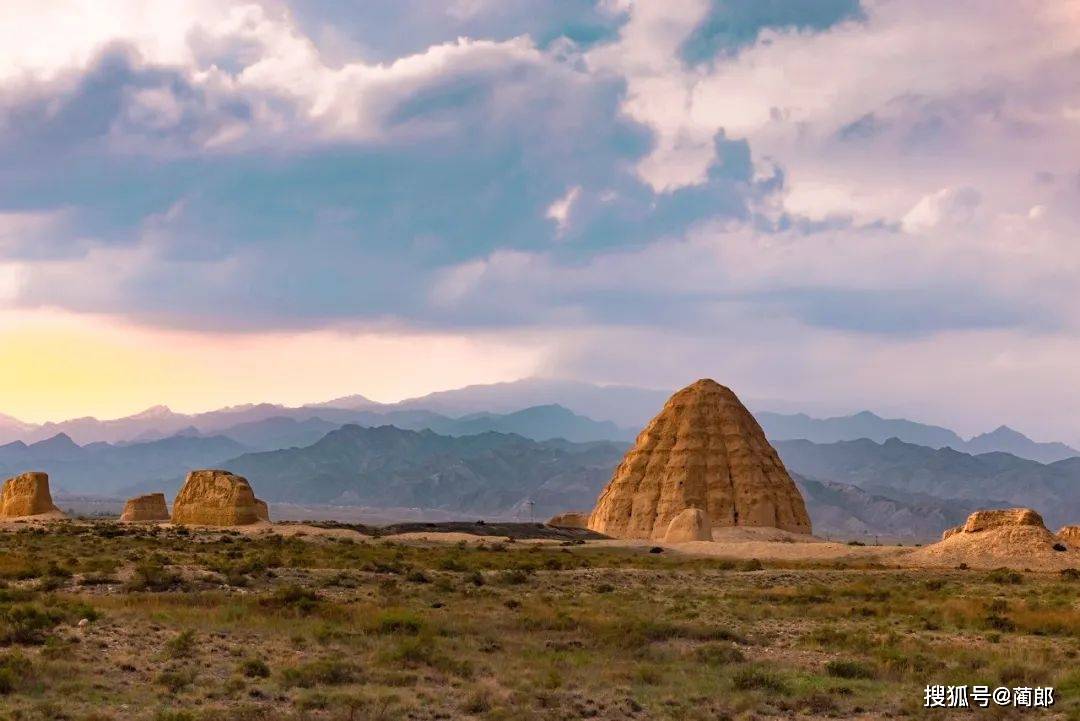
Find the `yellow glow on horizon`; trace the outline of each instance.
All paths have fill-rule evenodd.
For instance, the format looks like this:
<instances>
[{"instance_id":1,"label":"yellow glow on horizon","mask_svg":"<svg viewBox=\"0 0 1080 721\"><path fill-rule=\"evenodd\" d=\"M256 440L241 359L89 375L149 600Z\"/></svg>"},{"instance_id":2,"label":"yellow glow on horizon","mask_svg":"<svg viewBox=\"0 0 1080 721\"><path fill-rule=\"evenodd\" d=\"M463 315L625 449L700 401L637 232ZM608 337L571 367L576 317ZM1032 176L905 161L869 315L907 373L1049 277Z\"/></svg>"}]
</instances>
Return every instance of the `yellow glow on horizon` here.
<instances>
[{"instance_id":1,"label":"yellow glow on horizon","mask_svg":"<svg viewBox=\"0 0 1080 721\"><path fill-rule=\"evenodd\" d=\"M311 331L288 333L214 334L147 329L106 318L63 313L0 311L0 412L32 423L91 415L104 419L128 415L162 403L179 412L198 412L235 404L268 402L297 405L355 393L385 402L461 385L511 380L536 373L540 350L500 340L443 334L349 333L334 331Z\"/></svg>"}]
</instances>

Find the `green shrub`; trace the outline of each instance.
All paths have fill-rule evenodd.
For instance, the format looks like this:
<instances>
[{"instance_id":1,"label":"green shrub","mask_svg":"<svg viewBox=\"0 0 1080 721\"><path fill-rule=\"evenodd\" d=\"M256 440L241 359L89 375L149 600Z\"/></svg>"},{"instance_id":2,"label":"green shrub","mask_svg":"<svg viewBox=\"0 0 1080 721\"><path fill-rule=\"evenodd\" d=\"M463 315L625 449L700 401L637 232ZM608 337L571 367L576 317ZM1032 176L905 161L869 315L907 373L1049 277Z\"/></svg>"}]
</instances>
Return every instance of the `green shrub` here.
<instances>
[{"instance_id":1,"label":"green shrub","mask_svg":"<svg viewBox=\"0 0 1080 721\"><path fill-rule=\"evenodd\" d=\"M717 643L715 644L707 644L697 648L694 653L696 660L707 665L714 666L745 662L745 656L741 650L734 645Z\"/></svg>"},{"instance_id":2,"label":"green shrub","mask_svg":"<svg viewBox=\"0 0 1080 721\"><path fill-rule=\"evenodd\" d=\"M998 568L989 572L987 579L989 582L1006 585L1017 585L1023 583L1024 578L1021 573L1005 568Z\"/></svg>"},{"instance_id":3,"label":"green shrub","mask_svg":"<svg viewBox=\"0 0 1080 721\"><path fill-rule=\"evenodd\" d=\"M183 631L173 638L166 642L166 652L169 657L176 658L184 658L191 657L194 653L196 642L194 631L189 629Z\"/></svg>"},{"instance_id":4,"label":"green shrub","mask_svg":"<svg viewBox=\"0 0 1080 721\"><path fill-rule=\"evenodd\" d=\"M182 577L177 573L167 568L156 553L155 556L138 563L135 567L133 576L126 586L128 590L137 591L163 592L175 589L183 585Z\"/></svg>"},{"instance_id":5,"label":"green shrub","mask_svg":"<svg viewBox=\"0 0 1080 721\"><path fill-rule=\"evenodd\" d=\"M33 667L31 662L25 655L18 651L13 651L0 656L0 695L6 695L16 692L22 684L33 676Z\"/></svg>"},{"instance_id":6,"label":"green shrub","mask_svg":"<svg viewBox=\"0 0 1080 721\"><path fill-rule=\"evenodd\" d=\"M240 667L241 673L245 676L251 678L268 678L270 675L270 666L264 661L257 658L252 658L244 661Z\"/></svg>"},{"instance_id":7,"label":"green shrub","mask_svg":"<svg viewBox=\"0 0 1080 721\"><path fill-rule=\"evenodd\" d=\"M278 608L291 611L301 615L307 615L313 613L321 604L322 596L313 590L303 588L297 585L290 585L278 589L270 596L259 601L265 607Z\"/></svg>"},{"instance_id":8,"label":"green shrub","mask_svg":"<svg viewBox=\"0 0 1080 721\"><path fill-rule=\"evenodd\" d=\"M321 659L283 669L282 674L282 684L287 687L310 688L319 685L340 685L352 682L357 679L357 671L355 666L350 663L335 659Z\"/></svg>"},{"instance_id":9,"label":"green shrub","mask_svg":"<svg viewBox=\"0 0 1080 721\"><path fill-rule=\"evenodd\" d=\"M874 667L866 663L853 660L831 660L826 665L826 671L829 676L846 679L871 679L876 677L877 673Z\"/></svg>"},{"instance_id":10,"label":"green shrub","mask_svg":"<svg viewBox=\"0 0 1080 721\"><path fill-rule=\"evenodd\" d=\"M194 684L196 676L195 670L183 668L184 669L168 669L163 671L158 675L156 680L158 684L163 686L173 693L176 693L186 687Z\"/></svg>"},{"instance_id":11,"label":"green shrub","mask_svg":"<svg viewBox=\"0 0 1080 721\"><path fill-rule=\"evenodd\" d=\"M44 642L47 632L51 630L63 620L64 614L57 609L33 604L20 604L0 609L0 644L40 644Z\"/></svg>"},{"instance_id":12,"label":"green shrub","mask_svg":"<svg viewBox=\"0 0 1080 721\"><path fill-rule=\"evenodd\" d=\"M759 690L774 693L783 693L788 689L783 679L775 672L756 666L741 667L733 674L732 679L733 686L738 690Z\"/></svg>"}]
</instances>

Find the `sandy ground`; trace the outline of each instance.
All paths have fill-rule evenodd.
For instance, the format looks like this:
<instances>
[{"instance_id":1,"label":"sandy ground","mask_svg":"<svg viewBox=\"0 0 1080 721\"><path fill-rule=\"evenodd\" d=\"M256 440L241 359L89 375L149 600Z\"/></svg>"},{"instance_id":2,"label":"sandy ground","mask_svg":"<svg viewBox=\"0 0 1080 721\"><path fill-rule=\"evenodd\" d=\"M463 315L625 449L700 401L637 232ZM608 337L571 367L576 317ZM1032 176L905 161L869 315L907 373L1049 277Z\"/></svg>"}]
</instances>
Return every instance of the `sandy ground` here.
<instances>
[{"instance_id":1,"label":"sandy ground","mask_svg":"<svg viewBox=\"0 0 1080 721\"><path fill-rule=\"evenodd\" d=\"M672 552L694 556L744 560L824 563L861 561L895 567L913 568L924 567L955 568L962 564L975 569L1005 568L1055 573L1068 568L1080 569L1080 546L1069 543L1066 551L1057 551L1015 536L1025 531L1011 532L1001 538L991 538L992 532L978 538L951 537L945 541L921 547L890 545L854 545L766 528L715 528L713 540L669 544L650 540L609 539L583 541L586 545L607 548L650 549L657 546ZM250 535L273 534L290 537L371 539L352 528L328 528L298 523L279 524L261 522L227 529ZM491 544L508 542L506 537L458 532L418 531L379 537L376 541L415 544ZM0 519L0 527L41 526L66 518L61 512L28 517ZM526 545L561 545L562 539L517 539L515 543ZM192 527L216 531L227 530L219 527ZM162 527L171 527L171 523L163 522Z\"/></svg>"},{"instance_id":2,"label":"sandy ground","mask_svg":"<svg viewBox=\"0 0 1080 721\"><path fill-rule=\"evenodd\" d=\"M28 516L10 517L0 518L0 525L19 524L31 524L35 525L60 520L64 520L68 518L66 514L60 511L53 511L47 513Z\"/></svg>"}]
</instances>

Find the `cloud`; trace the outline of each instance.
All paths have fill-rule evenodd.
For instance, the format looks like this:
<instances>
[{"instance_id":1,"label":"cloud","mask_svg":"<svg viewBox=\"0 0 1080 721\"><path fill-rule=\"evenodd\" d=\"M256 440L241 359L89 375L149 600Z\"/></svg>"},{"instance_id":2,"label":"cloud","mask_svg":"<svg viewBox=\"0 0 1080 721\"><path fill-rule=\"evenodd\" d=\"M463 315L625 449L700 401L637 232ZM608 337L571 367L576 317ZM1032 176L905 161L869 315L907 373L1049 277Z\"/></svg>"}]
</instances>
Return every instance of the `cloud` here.
<instances>
[{"instance_id":1,"label":"cloud","mask_svg":"<svg viewBox=\"0 0 1080 721\"><path fill-rule=\"evenodd\" d=\"M574 186L568 190L566 194L552 203L548 208L546 217L555 222L560 235L565 231L569 220L570 213L581 191L581 186Z\"/></svg>"},{"instance_id":2,"label":"cloud","mask_svg":"<svg viewBox=\"0 0 1080 721\"><path fill-rule=\"evenodd\" d=\"M924 196L902 218L901 225L907 232L918 232L932 229L942 225L960 225L971 222L981 201L981 194L973 188L965 187L961 188L946 188Z\"/></svg>"},{"instance_id":3,"label":"cloud","mask_svg":"<svg viewBox=\"0 0 1080 721\"><path fill-rule=\"evenodd\" d=\"M542 336L553 370L630 381L643 356L664 356L645 367L665 383L719 364L754 388L771 376L838 389L826 369L857 378L860 342L892 373L907 373L889 353L919 352L927 367L970 337L988 354L995 341L1070 349L1080 322L1073 281L1079 269L1080 186L1077 69L1080 28L1074 4L1037 0L1005 4L827 0L823 3L468 0L457 2L115 2L107 13L81 0L13 1L0 8L0 294L8 308L111 314L160 328L239 333L371 331ZM1031 366L1012 362L983 377L998 379Z\"/></svg>"}]
</instances>

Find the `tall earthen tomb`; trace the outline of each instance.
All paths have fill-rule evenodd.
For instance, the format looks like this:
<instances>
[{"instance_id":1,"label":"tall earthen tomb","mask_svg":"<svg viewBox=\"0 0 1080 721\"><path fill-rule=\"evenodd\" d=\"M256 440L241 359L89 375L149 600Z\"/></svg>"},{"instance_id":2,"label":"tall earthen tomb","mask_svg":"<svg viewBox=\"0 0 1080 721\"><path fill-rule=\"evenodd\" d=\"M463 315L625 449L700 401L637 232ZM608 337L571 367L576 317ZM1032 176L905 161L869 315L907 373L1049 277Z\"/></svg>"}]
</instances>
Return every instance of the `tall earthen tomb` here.
<instances>
[{"instance_id":1,"label":"tall earthen tomb","mask_svg":"<svg viewBox=\"0 0 1080 721\"><path fill-rule=\"evenodd\" d=\"M49 487L49 476L43 472L26 472L6 480L0 490L0 518L11 518L33 516L47 514L60 514L59 510L53 503Z\"/></svg>"},{"instance_id":2,"label":"tall earthen tomb","mask_svg":"<svg viewBox=\"0 0 1080 721\"><path fill-rule=\"evenodd\" d=\"M712 526L772 527L805 535L811 532L810 520L800 493L758 423L731 390L710 379L702 379L675 393L656 417L641 432L599 498L589 520L589 528L613 537L663 540L672 519L689 507L703 510Z\"/></svg>"},{"instance_id":3,"label":"tall earthen tomb","mask_svg":"<svg viewBox=\"0 0 1080 721\"><path fill-rule=\"evenodd\" d=\"M207 469L191 471L173 504L172 520L173 524L189 524L215 526L228 526L254 524L260 521L259 509L252 489L247 479L224 470Z\"/></svg>"}]
</instances>

